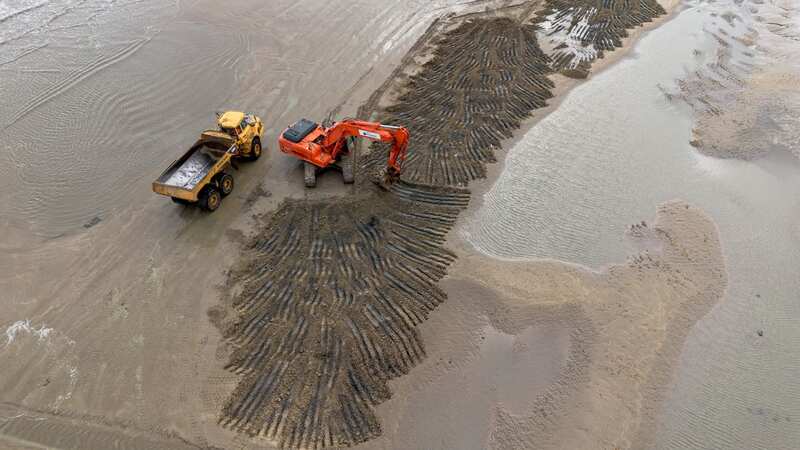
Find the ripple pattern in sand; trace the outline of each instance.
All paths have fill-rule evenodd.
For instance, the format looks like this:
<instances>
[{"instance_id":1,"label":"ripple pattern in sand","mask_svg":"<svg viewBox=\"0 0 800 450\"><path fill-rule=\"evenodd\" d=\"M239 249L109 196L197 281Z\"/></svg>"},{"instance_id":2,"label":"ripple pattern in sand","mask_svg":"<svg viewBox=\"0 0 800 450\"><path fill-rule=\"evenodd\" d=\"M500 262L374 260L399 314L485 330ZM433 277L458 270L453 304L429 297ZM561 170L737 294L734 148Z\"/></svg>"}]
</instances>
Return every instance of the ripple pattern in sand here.
<instances>
[{"instance_id":1,"label":"ripple pattern in sand","mask_svg":"<svg viewBox=\"0 0 800 450\"><path fill-rule=\"evenodd\" d=\"M405 124L413 136L404 174L405 178L416 182L435 185L465 186L469 181L485 177L485 164L495 161L494 150L500 147L501 140L507 138L534 109L544 106L550 97L553 84L547 77L549 59L539 48L536 36L536 27L531 25L520 26L510 18L488 21L472 21L445 35L435 44L437 48L431 61L424 66L422 72L410 78L405 92L394 106L389 107L381 118L382 122Z\"/></svg>"},{"instance_id":2,"label":"ripple pattern in sand","mask_svg":"<svg viewBox=\"0 0 800 450\"><path fill-rule=\"evenodd\" d=\"M97 223L122 205L140 188L154 166L164 166L213 119L202 105L207 100L221 103L227 94L220 90L211 90L201 98L196 96L187 105L187 114L161 114L185 95L187 86L230 85L238 59L248 48L247 40L234 33L220 36L213 46L181 49L175 33L161 33L151 30L152 35L118 43L110 43L98 49L80 49L74 50L88 57L85 61L74 59L74 54L48 47L16 62L13 67L50 67L54 69L28 73L29 83L20 85L14 95L23 101L0 105L0 116L6 118L5 124L7 151L1 154L0 185L8 192L19 192L15 198L0 196L0 211L29 222L34 234L51 237ZM187 26L179 28L184 37L203 32ZM229 69L205 70L219 61L232 65ZM194 128L184 126L187 121L206 124Z\"/></svg>"},{"instance_id":3,"label":"ripple pattern in sand","mask_svg":"<svg viewBox=\"0 0 800 450\"><path fill-rule=\"evenodd\" d=\"M469 192L456 187L485 174L485 163L493 161L493 149L551 95L547 56L538 49L535 27L507 18L481 18L463 21L440 38L432 58L412 79L396 105L378 113L384 122L410 124L415 141L402 182L384 194L367 181L387 156L380 145L361 157L357 172L359 196L325 201L293 201L284 203L274 216L265 218L229 281L229 297L222 308L211 313L235 349L228 369L245 376L222 411L221 424L236 430L263 437L285 448L316 448L351 445L377 437L382 429L373 408L390 397L387 381L410 371L426 354L415 328L446 298L437 285L455 256L442 247L459 214L469 204ZM360 112L365 118L377 104L374 97ZM468 71L452 71L455 62L466 64Z\"/></svg>"},{"instance_id":4,"label":"ripple pattern in sand","mask_svg":"<svg viewBox=\"0 0 800 450\"><path fill-rule=\"evenodd\" d=\"M684 102L664 97L670 86L704 78L696 105L703 111L731 106L761 59L759 48L771 53L797 54L783 26L778 41L747 19L754 9L767 18L768 4L741 4L745 12L735 13L736 4L700 2L638 42L635 59L626 59L571 92L557 110L541 121L509 152L504 173L484 197L484 204L466 227L466 236L477 248L506 259L559 258L598 268L625 257L630 240L618 238L620 232L650 213L653 205L674 197L693 202L711 214L719 228L730 280L725 300L698 323L685 348L675 390L658 419L662 434L655 442L654 448L793 448L797 442L798 384L793 374L798 338L796 327L787 326L797 315L798 255L796 219L800 164L790 152L780 152L786 133L762 140L758 148L767 151L751 161L711 158L691 147L693 119ZM762 117L780 122L793 120L792 115L769 109ZM748 27L760 32L761 43L747 41ZM768 82L761 86L782 93L783 85ZM788 68L773 61L768 70ZM786 100L790 96L778 94L771 99ZM745 148L743 139L735 148Z\"/></svg>"},{"instance_id":5,"label":"ripple pattern in sand","mask_svg":"<svg viewBox=\"0 0 800 450\"><path fill-rule=\"evenodd\" d=\"M546 0L546 7L539 12L536 20L539 26L540 39L551 52L553 69L562 71L565 75L583 78L587 75L592 61L598 58L602 58L605 51L610 51L622 46L622 39L628 35L627 30L642 25L665 13L665 9L655 0L613 1L585 0L580 1L566 0Z\"/></svg>"}]
</instances>

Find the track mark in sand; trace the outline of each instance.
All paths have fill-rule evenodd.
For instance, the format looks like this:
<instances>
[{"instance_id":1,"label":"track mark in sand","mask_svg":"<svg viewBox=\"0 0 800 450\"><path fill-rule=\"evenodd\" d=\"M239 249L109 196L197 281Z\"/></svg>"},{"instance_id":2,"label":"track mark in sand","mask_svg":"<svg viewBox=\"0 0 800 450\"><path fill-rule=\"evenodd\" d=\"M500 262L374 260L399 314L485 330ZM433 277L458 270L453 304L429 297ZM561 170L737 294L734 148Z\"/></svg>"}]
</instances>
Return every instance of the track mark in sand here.
<instances>
[{"instance_id":1,"label":"track mark in sand","mask_svg":"<svg viewBox=\"0 0 800 450\"><path fill-rule=\"evenodd\" d=\"M578 77L587 77L591 63L594 59L603 57L603 51L611 51L622 46L622 39L628 36L627 30L640 26L667 12L656 0L547 0L545 8L538 13L535 21L540 26L542 34L549 37L554 46L552 66L555 70L564 70L566 75Z\"/></svg>"},{"instance_id":2,"label":"track mark in sand","mask_svg":"<svg viewBox=\"0 0 800 450\"><path fill-rule=\"evenodd\" d=\"M238 317L224 334L237 348L227 369L246 376L224 408L223 425L249 433L261 435L286 447L314 448L355 444L380 435L381 428L372 407L391 397L386 382L411 370L426 354L416 328L446 296L436 285L454 256L442 247L445 237L469 199L465 191L399 187L400 192L407 192L408 199L388 194L379 199L374 195L333 202L286 202L251 244L246 265L232 274L232 282L243 282L243 292L231 300ZM416 195L428 201L423 205L412 199Z\"/></svg>"},{"instance_id":3,"label":"track mark in sand","mask_svg":"<svg viewBox=\"0 0 800 450\"><path fill-rule=\"evenodd\" d=\"M20 448L89 448L102 449L119 448L135 450L140 449L188 450L202 448L198 444L182 440L166 431L158 430L142 430L134 428L129 424L112 422L111 418L84 416L60 412L55 413L30 409L22 405L4 402L0 402L0 445L9 441Z\"/></svg>"},{"instance_id":4,"label":"track mark in sand","mask_svg":"<svg viewBox=\"0 0 800 450\"><path fill-rule=\"evenodd\" d=\"M64 79L56 83L36 96L18 111L6 125L6 127L11 126L41 106L70 89L82 81L103 70L126 59L135 53L151 40L149 38L136 41L130 44L118 52L112 55L99 58L87 66L81 68L72 72Z\"/></svg>"},{"instance_id":5,"label":"track mark in sand","mask_svg":"<svg viewBox=\"0 0 800 450\"><path fill-rule=\"evenodd\" d=\"M374 95L358 115L409 126L413 136L404 178L388 192L381 192L367 181L386 160L384 148L377 144L358 161L356 196L318 201L287 200L273 216L263 218L238 264L230 271L224 309L211 314L234 350L226 369L243 377L225 404L219 422L224 426L290 448L346 447L379 436L382 428L373 408L392 396L386 381L406 373L423 359L426 351L416 328L446 297L437 285L456 256L443 247L446 237L470 199L470 192L460 187L486 174L485 164L495 160L494 152L534 109L542 107L552 94L550 58L537 47L537 26L506 18L466 18L436 39L430 31L422 38L437 44L430 60L408 79L394 106L376 112L383 89Z\"/></svg>"},{"instance_id":6,"label":"track mark in sand","mask_svg":"<svg viewBox=\"0 0 800 450\"><path fill-rule=\"evenodd\" d=\"M41 44L43 45L33 46L23 51L9 59L8 60L0 61L0 67L13 63L27 56L47 47L50 44Z\"/></svg>"},{"instance_id":7,"label":"track mark in sand","mask_svg":"<svg viewBox=\"0 0 800 450\"><path fill-rule=\"evenodd\" d=\"M30 6L17 11L12 12L4 16L0 17L0 24L1 24L11 19L43 7L49 4L47 0Z\"/></svg>"},{"instance_id":8,"label":"track mark in sand","mask_svg":"<svg viewBox=\"0 0 800 450\"><path fill-rule=\"evenodd\" d=\"M430 185L465 186L469 181L486 177L486 163L495 162L494 149L500 148L502 139L509 138L534 109L545 106L554 85L550 78L549 57L542 52L537 42L536 27L505 18L469 21L438 39L432 60L424 65L421 72L411 77L396 104L388 108L380 118L383 122L404 124L412 134L404 175L405 179ZM382 153L374 159L373 164L381 164Z\"/></svg>"}]
</instances>

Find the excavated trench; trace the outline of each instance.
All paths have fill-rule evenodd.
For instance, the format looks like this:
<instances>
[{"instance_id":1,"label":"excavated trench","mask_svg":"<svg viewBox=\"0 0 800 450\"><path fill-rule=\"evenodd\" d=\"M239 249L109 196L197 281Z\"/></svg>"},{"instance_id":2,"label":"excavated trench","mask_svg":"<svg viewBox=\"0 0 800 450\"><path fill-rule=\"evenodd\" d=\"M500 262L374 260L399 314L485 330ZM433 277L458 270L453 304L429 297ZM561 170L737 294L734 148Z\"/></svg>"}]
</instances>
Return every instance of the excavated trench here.
<instances>
[{"instance_id":1,"label":"excavated trench","mask_svg":"<svg viewBox=\"0 0 800 450\"><path fill-rule=\"evenodd\" d=\"M282 447L309 448L353 445L381 435L381 425L373 408L392 396L386 381L409 372L426 354L416 327L447 297L437 285L455 256L443 247L447 234L470 199L467 183L486 176L486 163L495 161L494 151L536 109L552 97L554 61L541 50L536 37L541 14L578 10L596 17L597 31L577 30L579 36L617 46L629 27L638 26L663 12L654 1L624 2L553 1L532 20L503 17L471 17L442 32L423 36L432 50L427 62L403 82L402 92L390 107L378 108L374 97L359 113L409 127L412 139L403 180L388 193L379 190L366 181L385 160L385 152L378 146L359 158L357 196L324 201L287 200L272 216L263 218L256 235L251 238L238 265L231 270L225 307L233 313L218 322L234 349L227 368L243 377L223 408L220 421L225 427L271 440Z\"/></svg>"}]
</instances>

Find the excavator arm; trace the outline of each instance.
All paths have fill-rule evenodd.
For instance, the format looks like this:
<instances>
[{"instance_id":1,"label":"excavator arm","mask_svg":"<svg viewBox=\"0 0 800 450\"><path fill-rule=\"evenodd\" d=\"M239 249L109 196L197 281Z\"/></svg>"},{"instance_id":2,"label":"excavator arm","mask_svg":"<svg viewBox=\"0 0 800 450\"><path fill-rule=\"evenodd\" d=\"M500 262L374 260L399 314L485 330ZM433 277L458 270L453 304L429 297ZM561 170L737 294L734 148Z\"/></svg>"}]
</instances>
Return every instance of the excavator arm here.
<instances>
[{"instance_id":1,"label":"excavator arm","mask_svg":"<svg viewBox=\"0 0 800 450\"><path fill-rule=\"evenodd\" d=\"M326 130L322 144L323 148L329 148L335 160L344 147L344 143L348 137L356 137L369 139L375 141L390 142L392 147L382 176L385 180L387 185L391 184L399 178L406 157L409 135L408 129L402 127L385 125L377 123L353 120L347 120L337 123Z\"/></svg>"},{"instance_id":2,"label":"excavator arm","mask_svg":"<svg viewBox=\"0 0 800 450\"><path fill-rule=\"evenodd\" d=\"M282 151L297 157L320 168L325 168L335 163L346 150L346 140L351 137L363 138L375 141L388 142L392 144L386 167L381 171L379 183L382 187L387 188L397 180L402 172L407 151L409 136L408 130L403 127L391 126L378 123L354 120L346 120L338 122L327 128L318 125L306 120L301 120L281 134L279 142Z\"/></svg>"}]
</instances>

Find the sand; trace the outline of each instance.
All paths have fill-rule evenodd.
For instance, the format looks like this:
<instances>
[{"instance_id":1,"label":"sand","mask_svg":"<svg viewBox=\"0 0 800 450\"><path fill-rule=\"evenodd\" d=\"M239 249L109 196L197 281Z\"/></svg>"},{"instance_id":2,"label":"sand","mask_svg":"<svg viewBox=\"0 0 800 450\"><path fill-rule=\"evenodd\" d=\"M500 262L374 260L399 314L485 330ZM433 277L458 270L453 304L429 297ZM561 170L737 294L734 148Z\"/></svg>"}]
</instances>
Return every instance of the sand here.
<instances>
[{"instance_id":1,"label":"sand","mask_svg":"<svg viewBox=\"0 0 800 450\"><path fill-rule=\"evenodd\" d=\"M398 98L387 101L379 90L358 115L378 117L384 123L404 123L416 138L410 149L403 183L385 194L364 181L383 164L385 152L380 145L363 150L357 172L357 193L355 198L284 203L274 215L266 217L249 240L244 261L226 284L231 287L228 302L213 316L235 349L227 368L244 377L223 411L222 425L289 447L345 446L373 439L383 432L373 408L392 397L385 381L404 375L423 359L426 351L415 330L446 298L436 285L454 258L441 244L459 212L469 200L469 191L452 189L485 176L485 163L494 161L493 151L536 109L544 107L554 85L547 77L553 61L538 48L536 33L524 8L507 8L500 12L452 18L438 23L440 31L427 35L410 59L426 61L406 69L385 92ZM453 66L464 66L462 71L451 71Z\"/></svg>"},{"instance_id":2,"label":"sand","mask_svg":"<svg viewBox=\"0 0 800 450\"><path fill-rule=\"evenodd\" d=\"M642 446L686 330L719 298L724 287L724 272L714 226L703 214L679 202L663 206L653 228L635 230L649 252L599 274L557 262L522 264L501 263L474 253L449 235L457 215L434 210L462 210L464 193L452 187L486 175L483 169L464 170L456 176L437 170L417 170L411 180L443 183L447 188L400 187L393 194L413 207L392 209L418 218L384 217L391 205L353 207L355 224L389 224L387 231L352 236L364 242L410 226L425 259L413 270L429 275L428 285L410 287L430 304L405 315L418 317L405 332L409 338L387 339L386 353L395 350L399 341L416 343L405 364L373 362L405 359L402 354L378 357L375 342L329 352L362 351L362 377L376 380L356 389L353 399L376 386L371 404L346 413L348 425L317 426L335 416L303 409L292 417L295 432L267 418L278 409L258 408L245 394L254 388L261 399L270 385L242 371L259 351L237 341L236 329L246 330L235 311L237 299L254 287L227 285L253 267L246 248L259 241L271 259L275 254L263 237L272 234L302 242L303 251L325 257L325 245L314 247L316 240L291 238L282 220L299 207L312 214L325 198L344 192L336 177L322 177L318 192L308 193L286 180L297 174L272 155L261 166L241 168L242 189L226 201L228 214L209 215L152 201L130 208L79 233L39 243L31 254L8 244L2 264L6 274L0 284L12 297L3 309L6 342L0 353L0 362L7 368L0 379L4 412L0 435L11 445L102 448L117 440L132 448L173 447L268 447L276 442L295 447L330 443L346 445L368 440L366 447L541 447ZM511 137L529 115L525 112L497 123L508 128L495 141ZM367 261L357 245L334 246L345 260ZM322 216L331 231L350 205L340 204L342 211ZM293 346L288 328L271 337ZM320 378L307 373L308 384L323 379L328 366L320 364ZM529 9L501 8L495 15L526 13ZM164 215L172 220L148 221L141 218ZM476 156L477 168L494 157ZM279 274L304 281L302 272ZM281 390L272 405L289 397ZM435 208L413 209L432 200ZM322 260L320 268L340 269ZM296 205L288 197L307 197ZM371 293L370 276L362 289ZM364 269L354 265L347 277ZM532 381L522 378L533 369ZM262 173L273 175L263 184ZM362 170L371 170L370 157ZM374 323L387 323L376 314ZM284 268L280 259L270 264Z\"/></svg>"},{"instance_id":3,"label":"sand","mask_svg":"<svg viewBox=\"0 0 800 450\"><path fill-rule=\"evenodd\" d=\"M797 93L798 71L793 53L798 35L792 20L796 7L790 3L778 1L764 4L758 2L748 3L741 7L720 5L718 14L705 31L717 44L711 51L713 55L712 62L682 79L678 91L666 93L671 98L683 100L693 109L696 119L692 144L702 153L717 158L752 160L761 158L770 152L786 152L798 157L797 116L800 109L800 97Z\"/></svg>"},{"instance_id":4,"label":"sand","mask_svg":"<svg viewBox=\"0 0 800 450\"><path fill-rule=\"evenodd\" d=\"M628 238L639 243L643 252L600 272L554 261L504 262L482 256L462 247L456 252L459 257L442 283L449 298L421 328L429 358L409 375L392 383L396 395L378 410L390 418L386 435L373 443L377 448L414 447L423 442L437 442L448 448L648 448L654 414L687 332L723 295L726 280L716 228L704 213L678 200L661 206L654 223L628 232Z\"/></svg>"}]
</instances>

